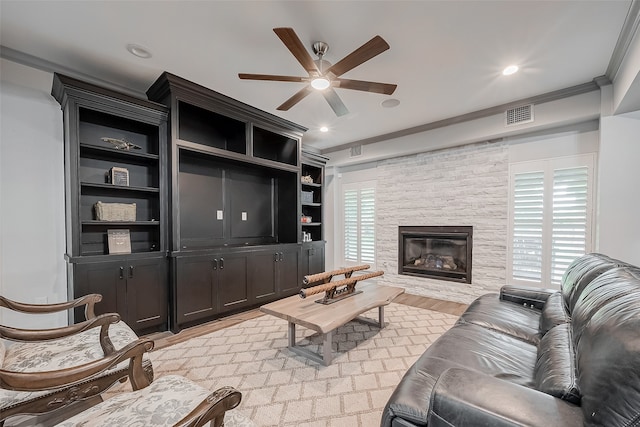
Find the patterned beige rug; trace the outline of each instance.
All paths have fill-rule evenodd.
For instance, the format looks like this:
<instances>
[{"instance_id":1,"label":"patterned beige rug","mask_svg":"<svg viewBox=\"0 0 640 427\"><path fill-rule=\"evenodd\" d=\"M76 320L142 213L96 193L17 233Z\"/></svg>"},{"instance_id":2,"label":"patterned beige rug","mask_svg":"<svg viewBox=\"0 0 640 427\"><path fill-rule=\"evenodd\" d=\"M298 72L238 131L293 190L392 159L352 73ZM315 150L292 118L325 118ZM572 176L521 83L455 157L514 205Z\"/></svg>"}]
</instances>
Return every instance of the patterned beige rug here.
<instances>
[{"instance_id":1,"label":"patterned beige rug","mask_svg":"<svg viewBox=\"0 0 640 427\"><path fill-rule=\"evenodd\" d=\"M337 329L333 338L334 359L331 366L326 367L287 350L287 322L268 315L245 321L237 325L150 353L156 377L171 374L182 375L213 391L222 386L233 386L243 393L241 405L232 411L251 419L258 426L334 427L339 426L378 426L383 408L392 392L406 371L431 343L456 322L457 316L394 303L385 308L386 327L382 329L355 321ZM303 327L297 327L298 342L313 351L320 352L322 341L319 335ZM377 320L377 308L364 315ZM234 420L231 416L224 425L234 427Z\"/></svg>"}]
</instances>

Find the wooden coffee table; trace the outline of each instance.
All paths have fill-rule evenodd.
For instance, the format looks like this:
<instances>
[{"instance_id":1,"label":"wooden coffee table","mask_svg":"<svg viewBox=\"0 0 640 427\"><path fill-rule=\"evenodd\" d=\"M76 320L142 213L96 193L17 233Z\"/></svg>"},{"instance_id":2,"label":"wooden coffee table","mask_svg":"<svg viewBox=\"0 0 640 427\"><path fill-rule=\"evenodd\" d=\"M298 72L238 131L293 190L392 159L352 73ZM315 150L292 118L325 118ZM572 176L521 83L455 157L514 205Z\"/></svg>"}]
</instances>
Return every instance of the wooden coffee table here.
<instances>
[{"instance_id":1,"label":"wooden coffee table","mask_svg":"<svg viewBox=\"0 0 640 427\"><path fill-rule=\"evenodd\" d=\"M362 290L363 292L328 305L319 304L314 301L322 298L324 294L313 295L304 299L297 295L279 300L259 307L262 312L284 319L288 321L288 348L298 354L309 358L326 366L330 366L332 359L332 334L335 329L354 319L367 323L371 323L382 328L384 327L384 306L389 304L393 299L404 292L403 288L378 285L374 283L363 283L357 285L357 290ZM323 345L322 356L307 349L296 345L295 330L296 324L318 332L323 335ZM361 314L378 306L378 322L367 318L357 317Z\"/></svg>"}]
</instances>

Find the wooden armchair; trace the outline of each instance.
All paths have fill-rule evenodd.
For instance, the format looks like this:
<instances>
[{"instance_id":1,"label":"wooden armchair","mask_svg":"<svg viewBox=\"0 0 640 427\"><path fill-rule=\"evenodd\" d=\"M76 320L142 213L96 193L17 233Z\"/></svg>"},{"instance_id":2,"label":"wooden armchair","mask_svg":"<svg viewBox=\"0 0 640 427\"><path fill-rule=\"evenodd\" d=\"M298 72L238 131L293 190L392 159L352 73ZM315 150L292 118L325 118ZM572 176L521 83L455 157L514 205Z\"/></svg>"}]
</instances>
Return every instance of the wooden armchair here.
<instances>
[{"instance_id":1,"label":"wooden armchair","mask_svg":"<svg viewBox=\"0 0 640 427\"><path fill-rule=\"evenodd\" d=\"M174 375L164 376L149 384L149 380L142 367L142 355L153 348L153 341L146 339L140 339L105 357L80 366L54 371L28 372L11 372L0 369L0 384L3 389L30 392L70 387L78 389L94 387L86 378L93 378L125 361L130 360L127 374L136 391L119 393L115 396L70 417L57 425L65 427L73 427L85 425L109 427L123 425L200 427L209 423L214 427L221 427L225 420L225 415L229 415L235 427L254 427L253 423L239 414L225 414L241 402L241 393L231 387L223 387L212 393L183 377Z\"/></svg>"},{"instance_id":2,"label":"wooden armchair","mask_svg":"<svg viewBox=\"0 0 640 427\"><path fill-rule=\"evenodd\" d=\"M20 414L37 415L65 407L77 401L97 396L117 382L124 382L129 377L134 391L147 386L153 379L153 370L146 352L154 348L151 340L139 340L136 334L114 313L95 316L94 305L102 299L101 295L91 294L68 302L56 304L23 304L0 296L0 307L25 313L36 314L57 312L85 305L86 321L65 327L39 330L28 330L0 325L0 425L9 417Z\"/></svg>"}]
</instances>

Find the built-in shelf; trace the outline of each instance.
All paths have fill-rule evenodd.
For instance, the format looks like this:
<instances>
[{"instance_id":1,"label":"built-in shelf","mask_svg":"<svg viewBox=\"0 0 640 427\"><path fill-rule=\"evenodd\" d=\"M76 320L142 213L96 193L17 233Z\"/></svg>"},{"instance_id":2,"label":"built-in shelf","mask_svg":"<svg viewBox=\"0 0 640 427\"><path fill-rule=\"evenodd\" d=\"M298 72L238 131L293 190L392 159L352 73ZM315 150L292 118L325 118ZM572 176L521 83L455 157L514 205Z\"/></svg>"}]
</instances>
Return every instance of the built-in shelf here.
<instances>
[{"instance_id":1,"label":"built-in shelf","mask_svg":"<svg viewBox=\"0 0 640 427\"><path fill-rule=\"evenodd\" d=\"M159 226L161 222L157 221L113 221L91 220L86 221L82 221L82 226L109 226L114 227L137 226Z\"/></svg>"},{"instance_id":2,"label":"built-in shelf","mask_svg":"<svg viewBox=\"0 0 640 427\"><path fill-rule=\"evenodd\" d=\"M84 182L80 184L84 188L89 188L107 190L111 190L135 192L152 193L158 193L160 188L150 187L145 187L125 186L110 184L102 184L88 183Z\"/></svg>"},{"instance_id":3,"label":"built-in shelf","mask_svg":"<svg viewBox=\"0 0 640 427\"><path fill-rule=\"evenodd\" d=\"M122 150L106 147L102 147L85 143L80 143L81 155L88 155L95 154L105 158L109 157L126 160L139 159L143 161L148 160L156 161L159 159L159 155L142 152L138 152L137 150Z\"/></svg>"}]
</instances>

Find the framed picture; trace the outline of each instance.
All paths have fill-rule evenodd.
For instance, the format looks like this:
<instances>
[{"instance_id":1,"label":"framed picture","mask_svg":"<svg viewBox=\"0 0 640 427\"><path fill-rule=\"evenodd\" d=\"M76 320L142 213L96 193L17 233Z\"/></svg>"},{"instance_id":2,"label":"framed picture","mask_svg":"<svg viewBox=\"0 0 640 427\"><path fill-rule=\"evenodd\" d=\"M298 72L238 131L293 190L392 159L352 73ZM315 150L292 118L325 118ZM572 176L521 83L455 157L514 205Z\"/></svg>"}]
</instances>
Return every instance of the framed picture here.
<instances>
[{"instance_id":1,"label":"framed picture","mask_svg":"<svg viewBox=\"0 0 640 427\"><path fill-rule=\"evenodd\" d=\"M131 253L131 247L130 234L128 229L111 229L107 230L108 238L108 246L109 254L127 254Z\"/></svg>"},{"instance_id":2,"label":"framed picture","mask_svg":"<svg viewBox=\"0 0 640 427\"><path fill-rule=\"evenodd\" d=\"M114 185L125 186L129 186L129 172L126 168L116 167L112 167L109 171L109 179L110 183Z\"/></svg>"}]
</instances>

